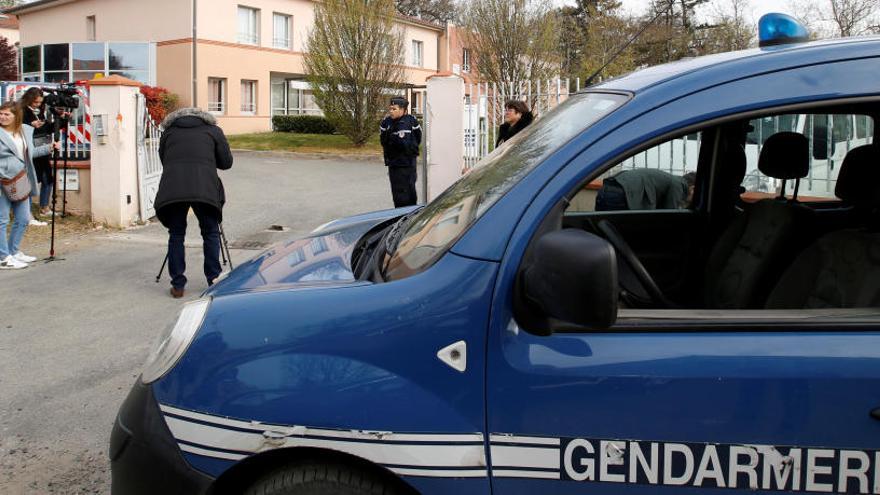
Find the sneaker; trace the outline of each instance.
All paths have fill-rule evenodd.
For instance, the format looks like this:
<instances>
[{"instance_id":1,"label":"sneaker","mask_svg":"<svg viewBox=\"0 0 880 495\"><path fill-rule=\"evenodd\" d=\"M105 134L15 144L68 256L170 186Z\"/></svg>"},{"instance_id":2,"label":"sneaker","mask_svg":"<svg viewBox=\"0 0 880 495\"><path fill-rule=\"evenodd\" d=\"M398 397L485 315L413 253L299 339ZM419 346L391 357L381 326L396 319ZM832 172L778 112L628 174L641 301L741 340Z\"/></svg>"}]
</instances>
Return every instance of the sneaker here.
<instances>
[{"instance_id":1,"label":"sneaker","mask_svg":"<svg viewBox=\"0 0 880 495\"><path fill-rule=\"evenodd\" d=\"M28 263L23 263L19 261L11 255L0 261L0 270L22 269L28 267Z\"/></svg>"},{"instance_id":2,"label":"sneaker","mask_svg":"<svg viewBox=\"0 0 880 495\"><path fill-rule=\"evenodd\" d=\"M48 224L47 222L38 220L32 218L29 222L29 226L47 226Z\"/></svg>"},{"instance_id":3,"label":"sneaker","mask_svg":"<svg viewBox=\"0 0 880 495\"><path fill-rule=\"evenodd\" d=\"M27 255L20 251L19 252L13 255L12 257L16 260L22 263L29 263L33 262L37 260L37 258L32 256Z\"/></svg>"}]
</instances>

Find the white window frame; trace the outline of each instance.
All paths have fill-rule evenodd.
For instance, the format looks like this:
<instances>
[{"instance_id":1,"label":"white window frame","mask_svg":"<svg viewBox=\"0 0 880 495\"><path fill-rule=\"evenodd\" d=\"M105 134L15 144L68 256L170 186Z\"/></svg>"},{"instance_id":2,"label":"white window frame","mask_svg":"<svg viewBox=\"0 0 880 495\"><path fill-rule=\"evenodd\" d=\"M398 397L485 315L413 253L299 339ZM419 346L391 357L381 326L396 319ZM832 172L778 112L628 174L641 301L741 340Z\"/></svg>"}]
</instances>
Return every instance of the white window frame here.
<instances>
[{"instance_id":1,"label":"white window frame","mask_svg":"<svg viewBox=\"0 0 880 495\"><path fill-rule=\"evenodd\" d=\"M412 62L415 67L423 67L424 63L424 43L419 40L412 40Z\"/></svg>"},{"instance_id":2,"label":"white window frame","mask_svg":"<svg viewBox=\"0 0 880 495\"><path fill-rule=\"evenodd\" d=\"M237 5L237 42L241 44L260 46L260 24L261 13L260 9L243 5ZM247 32L242 32L242 25L241 21L243 12L250 16L247 28ZM253 32L250 32L250 28L253 28Z\"/></svg>"},{"instance_id":3,"label":"white window frame","mask_svg":"<svg viewBox=\"0 0 880 495\"><path fill-rule=\"evenodd\" d=\"M228 96L228 83L226 78L212 77L208 77L208 92L209 98L212 93L211 87L214 82L219 83L219 101L213 102L209 100L207 105L209 113L217 115L222 115L226 113Z\"/></svg>"},{"instance_id":4,"label":"white window frame","mask_svg":"<svg viewBox=\"0 0 880 495\"><path fill-rule=\"evenodd\" d=\"M258 98L257 100L258 80L251 80L243 79L241 82L241 92L240 113L243 115L256 115L257 111L257 106ZM249 92L250 97L250 101L245 100ZM246 86L250 87L249 91L246 91Z\"/></svg>"},{"instance_id":5,"label":"white window frame","mask_svg":"<svg viewBox=\"0 0 880 495\"><path fill-rule=\"evenodd\" d=\"M466 73L471 71L471 51L467 48L463 48L462 53L462 61L461 70Z\"/></svg>"},{"instance_id":6,"label":"white window frame","mask_svg":"<svg viewBox=\"0 0 880 495\"><path fill-rule=\"evenodd\" d=\"M293 16L291 15L277 12L273 12L273 48L291 50L293 47ZM287 32L285 37L280 37L277 31L277 24L276 20L283 17L286 22L286 28Z\"/></svg>"}]
</instances>

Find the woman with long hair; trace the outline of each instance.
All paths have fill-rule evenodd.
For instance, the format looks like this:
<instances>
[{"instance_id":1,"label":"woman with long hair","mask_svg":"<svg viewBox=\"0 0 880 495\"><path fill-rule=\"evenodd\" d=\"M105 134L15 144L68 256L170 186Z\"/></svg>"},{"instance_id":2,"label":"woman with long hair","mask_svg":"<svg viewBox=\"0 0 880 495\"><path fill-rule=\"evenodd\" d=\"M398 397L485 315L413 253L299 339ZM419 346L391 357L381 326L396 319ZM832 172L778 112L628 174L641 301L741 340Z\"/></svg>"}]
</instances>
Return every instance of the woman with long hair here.
<instances>
[{"instance_id":1,"label":"woman with long hair","mask_svg":"<svg viewBox=\"0 0 880 495\"><path fill-rule=\"evenodd\" d=\"M44 95L41 89L37 87L31 87L22 96L20 102L23 113L23 123L34 127L34 144L38 146L52 142L54 127L50 112L43 104ZM33 161L37 179L40 184L38 192L34 184L34 193L39 192L40 215L45 217L52 214L49 203L54 187L54 180L49 155L37 158L33 158ZM30 225L45 225L45 222L37 222L33 219Z\"/></svg>"},{"instance_id":2,"label":"woman with long hair","mask_svg":"<svg viewBox=\"0 0 880 495\"><path fill-rule=\"evenodd\" d=\"M9 101L0 105L0 180L0 219L0 269L18 269L25 268L37 258L21 253L19 247L30 220L30 204L36 183L36 175L32 158L48 155L53 148L59 149L58 143L50 143L36 148L33 143L34 128L23 124L21 107L17 102ZM10 220L10 211L14 216L14 222L7 238L6 230Z\"/></svg>"}]
</instances>

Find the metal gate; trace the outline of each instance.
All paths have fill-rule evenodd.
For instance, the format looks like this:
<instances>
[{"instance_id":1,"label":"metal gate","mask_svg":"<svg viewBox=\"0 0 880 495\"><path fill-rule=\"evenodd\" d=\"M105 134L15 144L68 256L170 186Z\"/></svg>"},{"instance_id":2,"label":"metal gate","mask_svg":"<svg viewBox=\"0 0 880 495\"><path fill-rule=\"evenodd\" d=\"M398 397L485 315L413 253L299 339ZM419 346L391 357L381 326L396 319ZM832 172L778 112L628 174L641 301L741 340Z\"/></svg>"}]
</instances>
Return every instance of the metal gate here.
<instances>
[{"instance_id":1,"label":"metal gate","mask_svg":"<svg viewBox=\"0 0 880 495\"><path fill-rule=\"evenodd\" d=\"M504 103L509 100L520 100L525 102L537 119L568 98L572 93L580 90L580 79L573 80L557 78L549 80L523 81L515 84L511 82L499 84L489 83L467 83L465 87L464 112L464 145L465 149L464 164L465 171L469 171L484 157L494 150L499 126L504 123Z\"/></svg>"},{"instance_id":2,"label":"metal gate","mask_svg":"<svg viewBox=\"0 0 880 495\"><path fill-rule=\"evenodd\" d=\"M418 161L418 179L419 185L417 194L420 199L420 204L427 204L428 180L428 172L427 174L429 153L428 140L428 133L429 121L427 109L427 85L420 85L406 87L406 97L410 104L410 110L413 115L419 122L422 128L422 140L420 154Z\"/></svg>"},{"instance_id":3,"label":"metal gate","mask_svg":"<svg viewBox=\"0 0 880 495\"><path fill-rule=\"evenodd\" d=\"M137 155L140 214L141 221L145 221L155 216L154 204L162 172L162 166L159 155L159 145L161 134L161 129L152 119L146 107L145 97L140 92L137 96Z\"/></svg>"}]
</instances>

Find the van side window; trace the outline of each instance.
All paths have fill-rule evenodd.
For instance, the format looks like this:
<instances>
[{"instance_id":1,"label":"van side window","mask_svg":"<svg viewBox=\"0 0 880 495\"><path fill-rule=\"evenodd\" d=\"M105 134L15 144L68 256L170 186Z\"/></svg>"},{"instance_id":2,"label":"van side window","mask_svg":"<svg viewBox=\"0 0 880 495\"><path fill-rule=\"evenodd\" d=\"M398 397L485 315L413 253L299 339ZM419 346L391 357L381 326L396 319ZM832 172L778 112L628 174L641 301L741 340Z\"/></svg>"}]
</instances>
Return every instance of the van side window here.
<instances>
[{"instance_id":1,"label":"van side window","mask_svg":"<svg viewBox=\"0 0 880 495\"><path fill-rule=\"evenodd\" d=\"M689 207L702 137L701 133L697 132L669 140L627 158L604 173L597 179L584 186L573 199L568 211L584 212L595 211L630 210L684 209Z\"/></svg>"},{"instance_id":2,"label":"van side window","mask_svg":"<svg viewBox=\"0 0 880 495\"><path fill-rule=\"evenodd\" d=\"M750 201L778 195L781 181L766 176L758 170L758 159L764 144L771 136L780 132L795 132L806 136L810 142L811 160L808 176L802 180L799 187L799 197L803 202L835 200L834 189L841 164L848 151L859 146L873 143L873 119L866 115L836 114L786 114L750 120L751 129L746 140L746 152L747 162L746 175L742 184L745 191L743 199ZM791 198L794 188L794 181L787 181L785 195Z\"/></svg>"}]
</instances>

